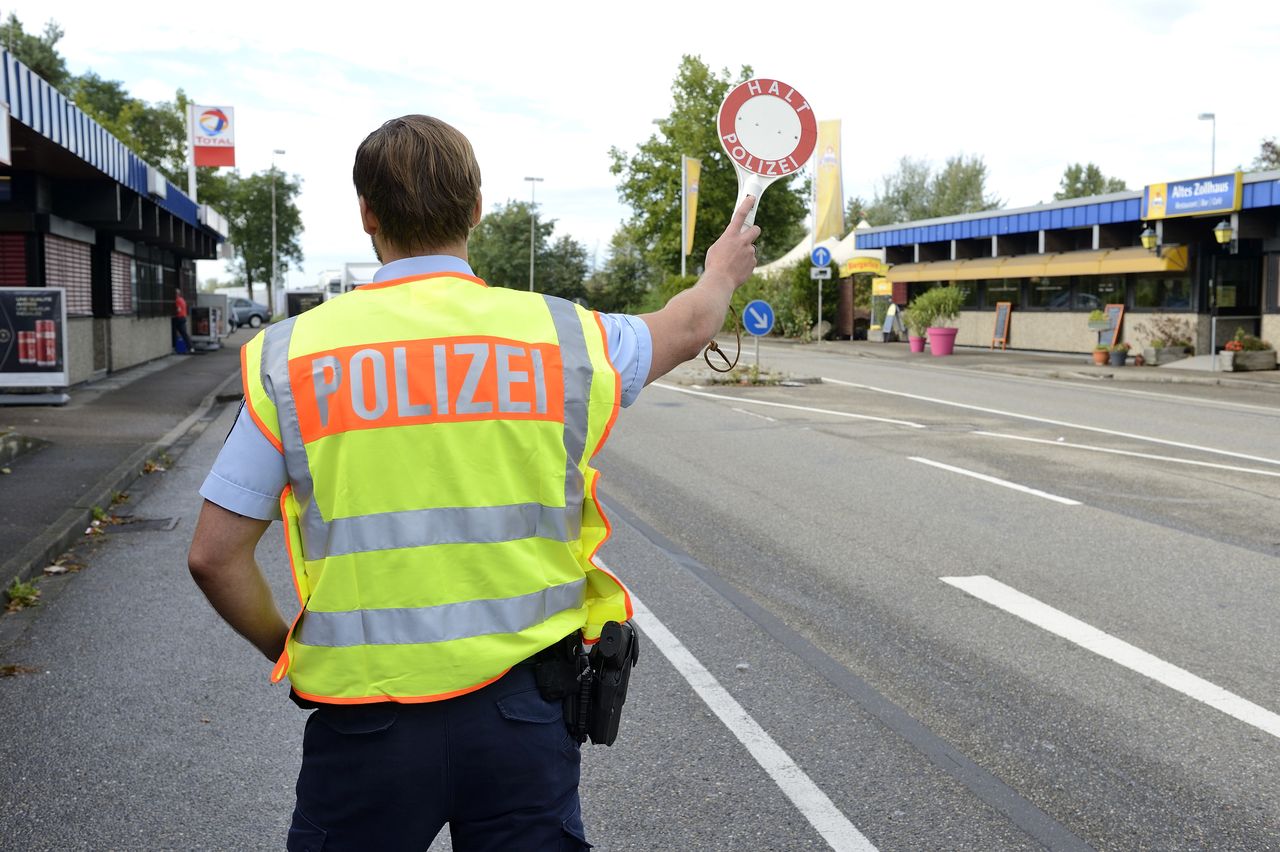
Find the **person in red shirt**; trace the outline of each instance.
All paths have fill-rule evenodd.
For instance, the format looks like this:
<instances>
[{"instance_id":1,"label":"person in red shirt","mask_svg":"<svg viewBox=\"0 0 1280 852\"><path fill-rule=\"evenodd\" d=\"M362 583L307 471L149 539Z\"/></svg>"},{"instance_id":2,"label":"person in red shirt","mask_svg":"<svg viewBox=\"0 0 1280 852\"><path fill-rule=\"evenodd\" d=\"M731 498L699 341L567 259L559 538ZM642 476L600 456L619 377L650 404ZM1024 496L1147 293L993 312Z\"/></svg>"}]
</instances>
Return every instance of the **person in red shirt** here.
<instances>
[{"instance_id":1,"label":"person in red shirt","mask_svg":"<svg viewBox=\"0 0 1280 852\"><path fill-rule=\"evenodd\" d=\"M177 343L180 337L185 343L185 354L195 354L187 326L188 308L187 303L181 291L177 289L175 300L175 312L172 320L173 340L174 348L177 349Z\"/></svg>"}]
</instances>

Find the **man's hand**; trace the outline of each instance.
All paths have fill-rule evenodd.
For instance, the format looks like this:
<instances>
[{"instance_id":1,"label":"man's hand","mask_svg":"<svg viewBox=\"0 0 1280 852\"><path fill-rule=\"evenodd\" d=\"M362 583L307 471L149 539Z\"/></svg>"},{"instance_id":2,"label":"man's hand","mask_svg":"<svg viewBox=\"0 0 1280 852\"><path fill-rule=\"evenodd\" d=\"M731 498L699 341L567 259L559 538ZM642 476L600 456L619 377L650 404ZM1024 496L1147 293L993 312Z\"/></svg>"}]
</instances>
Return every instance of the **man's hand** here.
<instances>
[{"instance_id":1,"label":"man's hand","mask_svg":"<svg viewBox=\"0 0 1280 852\"><path fill-rule=\"evenodd\" d=\"M725 231L707 251L705 272L694 286L676 295L661 310L640 316L650 330L653 347L652 361L646 384L664 375L680 363L695 357L722 326L733 294L751 276L756 264L755 241L761 233L759 226L744 227L744 222L756 199L748 195L733 215Z\"/></svg>"},{"instance_id":2,"label":"man's hand","mask_svg":"<svg viewBox=\"0 0 1280 852\"><path fill-rule=\"evenodd\" d=\"M744 227L744 223L756 200L753 196L747 196L731 218L729 225L721 236L707 251L705 269L707 274L724 274L733 282L735 291L749 278L756 266L756 249L754 244L762 232L760 227L755 225Z\"/></svg>"}]
</instances>

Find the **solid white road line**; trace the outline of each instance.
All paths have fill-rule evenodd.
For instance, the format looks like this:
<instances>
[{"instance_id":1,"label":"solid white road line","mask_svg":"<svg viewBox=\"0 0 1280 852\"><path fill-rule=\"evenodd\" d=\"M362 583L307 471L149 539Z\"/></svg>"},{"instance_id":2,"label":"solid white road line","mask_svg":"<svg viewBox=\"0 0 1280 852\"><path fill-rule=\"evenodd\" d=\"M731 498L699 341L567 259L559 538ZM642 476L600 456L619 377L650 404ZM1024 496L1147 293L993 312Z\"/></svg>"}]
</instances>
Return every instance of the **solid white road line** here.
<instances>
[{"instance_id":1,"label":"solid white road line","mask_svg":"<svg viewBox=\"0 0 1280 852\"><path fill-rule=\"evenodd\" d=\"M997 485L1053 501L1065 505L1073 506L1082 505L1079 501L1057 496L1042 491L976 472L921 457L908 457L913 461L974 478Z\"/></svg>"},{"instance_id":2,"label":"solid white road line","mask_svg":"<svg viewBox=\"0 0 1280 852\"><path fill-rule=\"evenodd\" d=\"M1251 461L1280 466L1280 460L1246 454L1125 432L1018 413L881 388L863 384L823 377L822 382L867 390L883 394L909 398L932 403L1003 416L1116 436L1243 459Z\"/></svg>"},{"instance_id":3,"label":"solid white road line","mask_svg":"<svg viewBox=\"0 0 1280 852\"><path fill-rule=\"evenodd\" d=\"M743 409L734 407L731 410L742 414L772 422L778 422L775 418L770 417Z\"/></svg>"},{"instance_id":4,"label":"solid white road line","mask_svg":"<svg viewBox=\"0 0 1280 852\"><path fill-rule=\"evenodd\" d=\"M1053 440L984 431L973 431L974 435L994 437L1091 451L1204 467L1228 471L1239 472L1280 478L1280 471L1274 471L1219 464L1159 455L1135 452L1068 442L1061 439Z\"/></svg>"},{"instance_id":5,"label":"solid white road line","mask_svg":"<svg viewBox=\"0 0 1280 852\"><path fill-rule=\"evenodd\" d=\"M924 424L900 420L855 414L849 412L829 410L789 404L696 391L678 387L661 382L654 382L651 386L681 393L722 401L727 401L755 405L775 407L848 418L886 423L914 428L926 428Z\"/></svg>"},{"instance_id":6,"label":"solid white road line","mask_svg":"<svg viewBox=\"0 0 1280 852\"><path fill-rule=\"evenodd\" d=\"M1276 737L1280 737L1280 716L1134 646L1112 636L985 575L964 577L941 577L942 581L1078 645Z\"/></svg>"},{"instance_id":7,"label":"solid white road line","mask_svg":"<svg viewBox=\"0 0 1280 852\"><path fill-rule=\"evenodd\" d=\"M672 664L704 702L737 738L793 804L834 850L853 852L875 852L876 847L870 843L790 757L720 684L715 678L641 601L632 593L635 618L644 631L645 635Z\"/></svg>"}]
</instances>

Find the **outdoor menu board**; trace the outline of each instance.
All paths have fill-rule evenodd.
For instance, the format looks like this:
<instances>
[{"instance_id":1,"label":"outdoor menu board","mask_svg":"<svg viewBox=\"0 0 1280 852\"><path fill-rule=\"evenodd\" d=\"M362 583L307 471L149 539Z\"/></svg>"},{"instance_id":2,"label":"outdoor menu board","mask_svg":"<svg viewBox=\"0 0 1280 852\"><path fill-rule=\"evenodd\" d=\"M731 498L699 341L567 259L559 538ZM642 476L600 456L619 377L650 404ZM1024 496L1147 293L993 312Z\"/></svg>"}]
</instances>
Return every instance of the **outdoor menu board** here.
<instances>
[{"instance_id":1,"label":"outdoor menu board","mask_svg":"<svg viewBox=\"0 0 1280 852\"><path fill-rule=\"evenodd\" d=\"M65 387L69 385L69 371L67 361L66 307L63 288L28 288L0 287L0 387Z\"/></svg>"},{"instance_id":2,"label":"outdoor menu board","mask_svg":"<svg viewBox=\"0 0 1280 852\"><path fill-rule=\"evenodd\" d=\"M991 349L998 342L1003 350L1007 348L1009 320L1012 303L1007 301L996 302L996 316Z\"/></svg>"}]
</instances>

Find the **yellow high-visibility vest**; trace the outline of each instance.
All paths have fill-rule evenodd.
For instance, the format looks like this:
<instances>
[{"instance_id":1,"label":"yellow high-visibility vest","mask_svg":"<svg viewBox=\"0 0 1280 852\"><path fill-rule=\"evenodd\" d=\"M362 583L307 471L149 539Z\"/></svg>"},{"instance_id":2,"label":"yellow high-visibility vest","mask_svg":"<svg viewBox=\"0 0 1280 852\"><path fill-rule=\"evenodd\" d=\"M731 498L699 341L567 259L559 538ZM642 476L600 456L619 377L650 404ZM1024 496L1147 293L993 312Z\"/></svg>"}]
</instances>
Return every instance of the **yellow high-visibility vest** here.
<instances>
[{"instance_id":1,"label":"yellow high-visibility vest","mask_svg":"<svg viewBox=\"0 0 1280 852\"><path fill-rule=\"evenodd\" d=\"M559 298L499 288L462 274L444 273L367 285L267 329L242 348L246 403L253 420L283 455L290 482L281 499L286 541L301 608L272 676L275 682L286 675L301 696L324 703L419 702L444 699L480 688L544 647L579 629L590 643L606 621L631 617L631 601L622 583L591 561L610 529L595 497L599 474L588 462L603 446L620 406L620 381L608 357L603 327L595 314Z\"/></svg>"}]
</instances>

